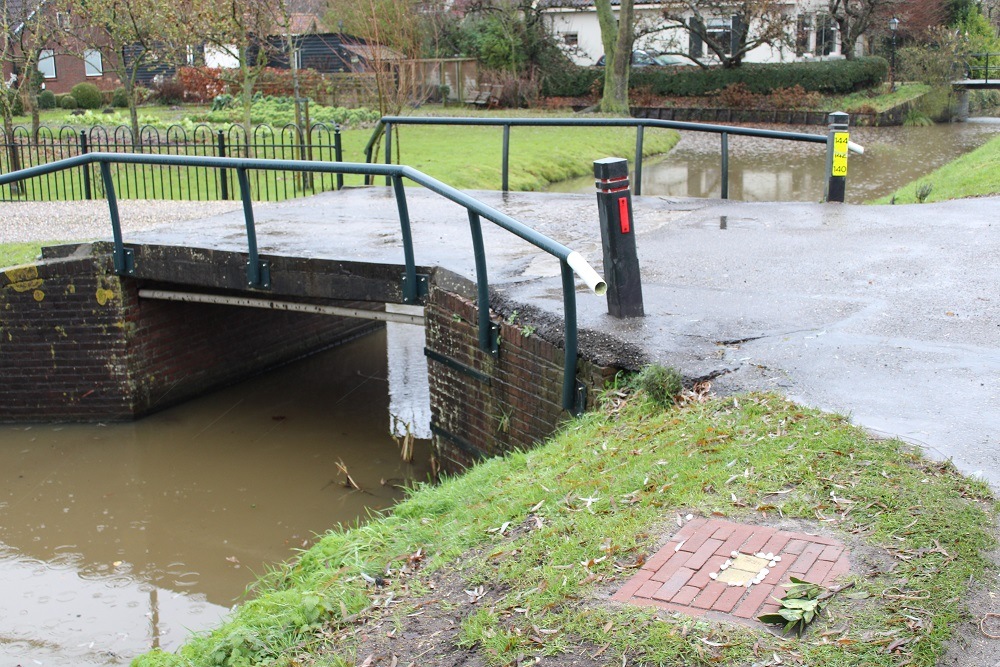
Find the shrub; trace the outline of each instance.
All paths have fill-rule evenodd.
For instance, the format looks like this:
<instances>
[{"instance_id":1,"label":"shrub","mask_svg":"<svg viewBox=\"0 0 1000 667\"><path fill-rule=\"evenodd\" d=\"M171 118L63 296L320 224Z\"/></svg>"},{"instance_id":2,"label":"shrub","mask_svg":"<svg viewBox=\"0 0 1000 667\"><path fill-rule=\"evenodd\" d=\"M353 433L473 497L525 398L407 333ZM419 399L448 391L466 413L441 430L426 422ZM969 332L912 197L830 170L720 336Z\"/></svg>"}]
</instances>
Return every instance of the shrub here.
<instances>
[{"instance_id":1,"label":"shrub","mask_svg":"<svg viewBox=\"0 0 1000 667\"><path fill-rule=\"evenodd\" d=\"M198 67L180 67L177 72L176 79L183 89L184 99L199 102L206 102L226 92L226 84L221 78L222 68Z\"/></svg>"},{"instance_id":2,"label":"shrub","mask_svg":"<svg viewBox=\"0 0 1000 667\"><path fill-rule=\"evenodd\" d=\"M667 407L673 405L676 397L683 391L682 375L675 369L662 366L658 364L652 364L644 369L636 378L635 382L638 389L642 390L654 403L662 407Z\"/></svg>"},{"instance_id":3,"label":"shrub","mask_svg":"<svg viewBox=\"0 0 1000 667\"><path fill-rule=\"evenodd\" d=\"M746 63L737 68L682 68L643 67L633 70L630 77L630 87L634 89L646 88L650 94L665 96L704 96L724 89L730 85L742 83L753 94L767 94L777 89L800 86L804 92L816 92L824 94L845 94L881 84L888 75L888 62L878 57L866 57L853 60L838 60L815 62L762 64ZM543 95L585 97L603 81L603 68L566 67L563 71L547 73L543 83Z\"/></svg>"},{"instance_id":4,"label":"shrub","mask_svg":"<svg viewBox=\"0 0 1000 667\"><path fill-rule=\"evenodd\" d=\"M78 104L76 98L71 94L65 94L58 97L58 104L60 108L65 109L78 109Z\"/></svg>"},{"instance_id":5,"label":"shrub","mask_svg":"<svg viewBox=\"0 0 1000 667\"><path fill-rule=\"evenodd\" d=\"M111 106L118 108L124 108L128 107L128 97L124 87L120 87L113 90L111 101Z\"/></svg>"},{"instance_id":6,"label":"shrub","mask_svg":"<svg viewBox=\"0 0 1000 667\"><path fill-rule=\"evenodd\" d=\"M184 86L174 77L154 80L153 89L156 95L157 100L162 104L178 104L184 102Z\"/></svg>"},{"instance_id":7,"label":"shrub","mask_svg":"<svg viewBox=\"0 0 1000 667\"><path fill-rule=\"evenodd\" d=\"M71 94L80 108L87 109L97 109L102 107L103 103L103 99L100 91L95 84L83 82L76 85L71 89Z\"/></svg>"},{"instance_id":8,"label":"shrub","mask_svg":"<svg viewBox=\"0 0 1000 667\"><path fill-rule=\"evenodd\" d=\"M44 90L37 96L37 104L39 109L54 109L57 105L57 100L55 94L48 90Z\"/></svg>"}]
</instances>

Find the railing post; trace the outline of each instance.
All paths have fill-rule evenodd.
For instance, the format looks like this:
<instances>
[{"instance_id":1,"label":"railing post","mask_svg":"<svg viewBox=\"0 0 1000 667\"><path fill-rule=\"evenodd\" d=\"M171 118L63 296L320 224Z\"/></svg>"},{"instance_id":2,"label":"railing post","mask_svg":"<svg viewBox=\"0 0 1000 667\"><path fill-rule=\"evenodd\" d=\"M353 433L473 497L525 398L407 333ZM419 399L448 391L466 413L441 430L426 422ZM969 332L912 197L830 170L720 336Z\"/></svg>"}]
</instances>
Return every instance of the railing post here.
<instances>
[{"instance_id":1,"label":"railing post","mask_svg":"<svg viewBox=\"0 0 1000 667\"><path fill-rule=\"evenodd\" d=\"M833 112L828 115L829 125L827 144L827 177L825 197L826 202L845 202L845 197L848 153L849 149L849 135L848 131L849 115L843 112Z\"/></svg>"},{"instance_id":2,"label":"railing post","mask_svg":"<svg viewBox=\"0 0 1000 667\"><path fill-rule=\"evenodd\" d=\"M635 152L635 185L634 189L637 196L641 195L642 172L643 162L644 124L640 124L637 129Z\"/></svg>"},{"instance_id":3,"label":"railing post","mask_svg":"<svg viewBox=\"0 0 1000 667\"><path fill-rule=\"evenodd\" d=\"M101 161L100 167L106 198L108 203L113 235L113 259L114 271L116 275L134 275L135 271L134 264L134 255L132 249L124 249L116 192L110 168L110 163Z\"/></svg>"},{"instance_id":4,"label":"railing post","mask_svg":"<svg viewBox=\"0 0 1000 667\"><path fill-rule=\"evenodd\" d=\"M247 234L248 250L248 259L246 268L247 282L248 287L262 289L270 289L270 282L269 263L260 260L258 250L255 228L254 216L248 176L245 168L240 167L236 169L240 187Z\"/></svg>"},{"instance_id":5,"label":"railing post","mask_svg":"<svg viewBox=\"0 0 1000 667\"><path fill-rule=\"evenodd\" d=\"M402 176L397 174L385 176L393 186L401 228L405 264L402 289L403 303L408 304L415 304L419 302L420 291L417 279L410 221Z\"/></svg>"},{"instance_id":6,"label":"railing post","mask_svg":"<svg viewBox=\"0 0 1000 667\"><path fill-rule=\"evenodd\" d=\"M341 130L340 125L336 123L334 134L334 154L336 162L343 162ZM343 187L344 178L342 173L338 173L336 176L336 189L340 191Z\"/></svg>"},{"instance_id":7,"label":"railing post","mask_svg":"<svg viewBox=\"0 0 1000 667\"><path fill-rule=\"evenodd\" d=\"M720 133L721 139L721 199L729 199L729 164L728 135L727 131Z\"/></svg>"},{"instance_id":8,"label":"railing post","mask_svg":"<svg viewBox=\"0 0 1000 667\"><path fill-rule=\"evenodd\" d=\"M385 146L385 163L388 165L392 164L392 123L385 123L385 135L386 139ZM385 181L385 185L390 185L391 181L391 177L387 174Z\"/></svg>"},{"instance_id":9,"label":"railing post","mask_svg":"<svg viewBox=\"0 0 1000 667\"><path fill-rule=\"evenodd\" d=\"M509 153L510 125L504 123L503 128L502 153L502 192L509 192Z\"/></svg>"},{"instance_id":10,"label":"railing post","mask_svg":"<svg viewBox=\"0 0 1000 667\"><path fill-rule=\"evenodd\" d=\"M85 198L87 200L93 200L90 169L90 164L85 164L82 168L83 181ZM79 137L79 149L81 155L89 153L88 139L86 130L81 130Z\"/></svg>"},{"instance_id":11,"label":"railing post","mask_svg":"<svg viewBox=\"0 0 1000 667\"><path fill-rule=\"evenodd\" d=\"M581 391L582 387L578 387L576 377L576 370L578 350L577 312L576 305L575 284L572 269L566 260L561 260L561 269L564 300L564 371L562 401L562 407L576 416L584 412L586 400ZM581 400L576 400L579 394Z\"/></svg>"},{"instance_id":12,"label":"railing post","mask_svg":"<svg viewBox=\"0 0 1000 667\"><path fill-rule=\"evenodd\" d=\"M221 196L222 200L230 200L228 177L228 170L220 168L219 173L221 188ZM218 129L217 136L217 150L219 158L225 158L227 155L224 131Z\"/></svg>"},{"instance_id":13,"label":"railing post","mask_svg":"<svg viewBox=\"0 0 1000 667\"><path fill-rule=\"evenodd\" d=\"M480 348L494 356L498 355L499 341L499 326L490 319L490 306L487 268L480 216L469 209L468 214L471 229L476 269L477 288L478 328L478 337Z\"/></svg>"},{"instance_id":14,"label":"railing post","mask_svg":"<svg viewBox=\"0 0 1000 667\"><path fill-rule=\"evenodd\" d=\"M594 162L594 174L598 190L597 195L603 250L604 272L608 288L607 295L608 313L615 318L640 317L644 315L640 270L637 256L631 197L629 188L627 160L619 158L605 158Z\"/></svg>"}]
</instances>

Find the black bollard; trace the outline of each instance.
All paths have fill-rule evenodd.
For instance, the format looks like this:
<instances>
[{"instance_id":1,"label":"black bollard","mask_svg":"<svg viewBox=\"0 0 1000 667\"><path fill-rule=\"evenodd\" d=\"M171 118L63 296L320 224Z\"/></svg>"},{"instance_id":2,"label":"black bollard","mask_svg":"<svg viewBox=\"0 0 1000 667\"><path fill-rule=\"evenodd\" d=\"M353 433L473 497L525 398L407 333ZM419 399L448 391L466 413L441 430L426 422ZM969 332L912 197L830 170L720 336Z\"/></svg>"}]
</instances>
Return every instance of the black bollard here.
<instances>
[{"instance_id":1,"label":"black bollard","mask_svg":"<svg viewBox=\"0 0 1000 667\"><path fill-rule=\"evenodd\" d=\"M637 255L631 196L628 177L628 163L626 159L616 158L605 158L594 162L594 166L603 250L604 272L608 287L607 295L609 315L617 318L640 317L644 315L640 270Z\"/></svg>"},{"instance_id":2,"label":"black bollard","mask_svg":"<svg viewBox=\"0 0 1000 667\"><path fill-rule=\"evenodd\" d=\"M842 112L831 112L829 116L827 173L826 202L845 202L845 197L848 155L849 149L849 135L848 131L849 115Z\"/></svg>"}]
</instances>

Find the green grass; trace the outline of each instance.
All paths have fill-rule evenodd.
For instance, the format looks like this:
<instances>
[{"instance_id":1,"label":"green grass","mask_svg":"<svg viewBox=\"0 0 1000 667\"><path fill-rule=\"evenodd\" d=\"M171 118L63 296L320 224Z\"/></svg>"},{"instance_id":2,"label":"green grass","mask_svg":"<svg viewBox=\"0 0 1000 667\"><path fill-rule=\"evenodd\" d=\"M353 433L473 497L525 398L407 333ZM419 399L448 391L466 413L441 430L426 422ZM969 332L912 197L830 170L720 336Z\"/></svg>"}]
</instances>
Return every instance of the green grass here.
<instances>
[{"instance_id":1,"label":"green grass","mask_svg":"<svg viewBox=\"0 0 1000 667\"><path fill-rule=\"evenodd\" d=\"M897 85L896 92L888 92L889 88L863 91L844 96L824 98L823 103L823 109L830 111L843 111L848 113L863 112L882 112L904 103L915 100L931 90L930 85L907 83Z\"/></svg>"},{"instance_id":2,"label":"green grass","mask_svg":"<svg viewBox=\"0 0 1000 667\"><path fill-rule=\"evenodd\" d=\"M389 514L354 529L330 531L296 561L276 569L257 586L257 596L243 604L223 626L184 645L175 656L156 651L136 659L136 666L249 664L298 665L355 664L357 625L381 591L367 588L360 574L378 571L420 550L426 560L420 573L389 585L404 610L407 597L425 589L426 576L443 568L457 569L470 588L482 584L492 595L490 603L462 621L457 641L491 666L556 653L574 645L607 646L603 657L611 664L750 664L756 654L781 657L783 664L831 665L934 665L961 614L959 601L970 581L984 577L991 566L981 553L995 544L991 533L995 507L985 484L961 477L949 464L928 462L899 442L872 439L840 417L807 410L771 395L738 396L665 411L636 395L613 408L577 419L541 448L484 463L460 477L420 489ZM853 544L859 565L852 596L835 595L823 617L801 640L782 640L763 630L660 615L646 608L609 604L595 592L622 585L663 535L677 529L672 517L689 512L745 520L800 519ZM557 629L541 644L531 639L535 628ZM901 655L889 655L885 645L902 638ZM871 566L883 560L894 568Z\"/></svg>"},{"instance_id":3,"label":"green grass","mask_svg":"<svg viewBox=\"0 0 1000 667\"><path fill-rule=\"evenodd\" d=\"M0 244L0 268L5 268L32 262L40 256L41 247L44 245L55 245L64 242L60 241L39 241L41 242Z\"/></svg>"},{"instance_id":4,"label":"green grass","mask_svg":"<svg viewBox=\"0 0 1000 667\"><path fill-rule=\"evenodd\" d=\"M890 195L871 202L877 204L902 203L917 203L922 186L925 191L930 185L930 194L925 197L925 202L943 201L960 198L995 195L1000 194L1000 136L971 152L962 156L927 175L900 188Z\"/></svg>"}]
</instances>

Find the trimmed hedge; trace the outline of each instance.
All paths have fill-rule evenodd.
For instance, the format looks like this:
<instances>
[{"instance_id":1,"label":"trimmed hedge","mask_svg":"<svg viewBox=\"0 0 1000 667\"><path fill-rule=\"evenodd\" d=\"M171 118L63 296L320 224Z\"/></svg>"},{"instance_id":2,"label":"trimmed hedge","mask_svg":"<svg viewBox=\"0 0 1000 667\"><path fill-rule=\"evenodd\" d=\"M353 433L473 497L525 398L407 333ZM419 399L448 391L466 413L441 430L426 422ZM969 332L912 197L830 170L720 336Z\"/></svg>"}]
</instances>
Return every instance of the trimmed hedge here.
<instances>
[{"instance_id":1,"label":"trimmed hedge","mask_svg":"<svg viewBox=\"0 0 1000 667\"><path fill-rule=\"evenodd\" d=\"M806 91L827 94L846 94L881 84L888 75L888 62L881 57L867 57L851 60L835 60L814 62L762 64L744 63L741 67L729 69L675 68L644 67L633 69L630 76L630 89L641 89L656 95L673 96L703 96L719 91L729 85L743 82L752 93L765 94L777 89L801 86ZM603 78L603 68L571 67L547 74L542 84L542 94L546 96L571 97L584 97L601 88Z\"/></svg>"},{"instance_id":2,"label":"trimmed hedge","mask_svg":"<svg viewBox=\"0 0 1000 667\"><path fill-rule=\"evenodd\" d=\"M37 100L38 108L43 110L56 108L57 102L55 94L48 90L43 90L38 95Z\"/></svg>"},{"instance_id":3,"label":"trimmed hedge","mask_svg":"<svg viewBox=\"0 0 1000 667\"><path fill-rule=\"evenodd\" d=\"M103 98L100 90L95 84L83 82L73 86L70 93L76 101L77 105L81 108L86 109L100 109L103 105Z\"/></svg>"},{"instance_id":4,"label":"trimmed hedge","mask_svg":"<svg viewBox=\"0 0 1000 667\"><path fill-rule=\"evenodd\" d=\"M77 109L78 107L77 101L72 94L65 94L57 97L59 107L63 109Z\"/></svg>"}]
</instances>

